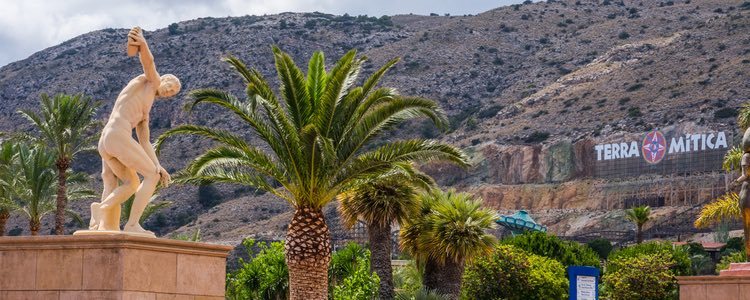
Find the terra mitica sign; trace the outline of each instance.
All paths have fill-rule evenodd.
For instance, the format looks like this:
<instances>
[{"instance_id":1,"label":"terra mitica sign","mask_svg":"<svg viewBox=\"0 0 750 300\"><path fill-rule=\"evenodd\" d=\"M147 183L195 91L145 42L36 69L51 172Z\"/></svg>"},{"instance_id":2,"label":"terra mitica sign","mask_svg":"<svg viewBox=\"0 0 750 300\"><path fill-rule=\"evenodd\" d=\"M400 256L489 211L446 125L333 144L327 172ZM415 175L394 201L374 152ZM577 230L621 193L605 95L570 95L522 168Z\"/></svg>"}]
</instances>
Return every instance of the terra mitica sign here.
<instances>
[{"instance_id":1,"label":"terra mitica sign","mask_svg":"<svg viewBox=\"0 0 750 300\"><path fill-rule=\"evenodd\" d=\"M595 160L595 176L603 177L636 176L649 173L657 173L665 175L677 173L684 173L714 171L721 169L721 160L731 144L731 139L725 131L718 131L704 130L691 132L683 128L672 127L664 130L653 130L640 135L636 134L627 135L621 139L596 143L593 148Z\"/></svg>"}]
</instances>

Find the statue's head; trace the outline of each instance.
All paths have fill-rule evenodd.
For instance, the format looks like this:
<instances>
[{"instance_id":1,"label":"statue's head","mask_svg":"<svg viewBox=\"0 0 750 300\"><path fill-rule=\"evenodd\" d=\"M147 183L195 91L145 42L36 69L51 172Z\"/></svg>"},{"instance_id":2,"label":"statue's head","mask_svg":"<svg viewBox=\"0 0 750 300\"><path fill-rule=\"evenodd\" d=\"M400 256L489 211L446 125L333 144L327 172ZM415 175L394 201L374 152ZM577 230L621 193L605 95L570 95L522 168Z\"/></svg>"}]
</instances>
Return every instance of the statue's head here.
<instances>
[{"instance_id":1,"label":"statue's head","mask_svg":"<svg viewBox=\"0 0 750 300\"><path fill-rule=\"evenodd\" d=\"M160 77L161 84L157 90L157 96L162 98L171 97L175 95L179 92L181 88L181 84L178 78L171 74L165 74Z\"/></svg>"}]
</instances>

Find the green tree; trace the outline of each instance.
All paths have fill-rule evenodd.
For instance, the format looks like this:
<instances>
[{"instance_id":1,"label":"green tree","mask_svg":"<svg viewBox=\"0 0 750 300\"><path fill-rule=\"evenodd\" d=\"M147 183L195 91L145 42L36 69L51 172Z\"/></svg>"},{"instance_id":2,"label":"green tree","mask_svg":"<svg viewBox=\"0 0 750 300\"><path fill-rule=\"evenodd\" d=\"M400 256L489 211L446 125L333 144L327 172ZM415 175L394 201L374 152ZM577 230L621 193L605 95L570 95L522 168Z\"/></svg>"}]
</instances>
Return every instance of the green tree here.
<instances>
[{"instance_id":1,"label":"green tree","mask_svg":"<svg viewBox=\"0 0 750 300\"><path fill-rule=\"evenodd\" d=\"M15 185L15 177L12 169L13 167L13 160L15 152L14 148L15 146L13 142L4 141L0 146L0 236L5 235L5 228L11 212L14 206L14 200L12 192L12 189Z\"/></svg>"},{"instance_id":2,"label":"green tree","mask_svg":"<svg viewBox=\"0 0 750 300\"><path fill-rule=\"evenodd\" d=\"M654 254L647 254L631 257L625 257L613 258L609 260L608 265L616 265L620 266L615 270L609 271L602 278L603 285L602 292L608 299L618 300L635 299L654 300L673 299L677 299L677 284L674 273L670 270L670 266L674 263L669 256L662 253L656 253Z\"/></svg>"},{"instance_id":3,"label":"green tree","mask_svg":"<svg viewBox=\"0 0 750 300\"><path fill-rule=\"evenodd\" d=\"M632 222L636 225L636 243L640 244L643 240L642 231L643 225L651 219L651 212L650 207L646 206L641 206L639 207L635 207L626 211L626 219Z\"/></svg>"},{"instance_id":4,"label":"green tree","mask_svg":"<svg viewBox=\"0 0 750 300\"><path fill-rule=\"evenodd\" d=\"M93 102L90 98L79 95L70 95L60 94L50 97L46 94L41 94L41 110L39 114L31 111L24 110L20 113L29 120L37 129L41 135L43 140L54 151L55 159L54 165L57 169L57 181L55 221L55 233L59 235L64 234L65 218L68 200L67 196L67 175L74 158L80 152L92 149L96 136L92 133L97 124L94 119L98 104Z\"/></svg>"},{"instance_id":5,"label":"green tree","mask_svg":"<svg viewBox=\"0 0 750 300\"><path fill-rule=\"evenodd\" d=\"M500 243L505 244L512 245L527 252L557 260L565 266L590 266L599 267L599 258L595 252L589 248L576 242L566 241L544 232L527 232L527 233L504 239Z\"/></svg>"},{"instance_id":6,"label":"green tree","mask_svg":"<svg viewBox=\"0 0 750 300\"><path fill-rule=\"evenodd\" d=\"M41 225L41 219L48 214L56 211L56 203L57 177L55 165L56 155L43 145L39 144L30 147L24 144L18 144L13 147L14 155L11 169L15 179L10 185L6 180L2 182L11 189L15 201L8 207L13 210L21 212L23 216L29 219L29 229L32 235L38 235ZM77 186L73 186L66 190L68 199L76 200L90 197L94 195L90 190L82 189ZM65 213L82 226L83 220L73 211L66 208ZM80 174L70 176L71 182L77 183L83 181L85 177Z\"/></svg>"},{"instance_id":7,"label":"green tree","mask_svg":"<svg viewBox=\"0 0 750 300\"><path fill-rule=\"evenodd\" d=\"M407 217L415 213L418 207L416 193L418 189L429 189L429 186L434 184L432 178L414 169L411 164L404 164L402 168L397 169L376 179L365 182L341 196L339 209L345 225L350 228L355 225L358 220L363 220L367 226L369 247L372 253L371 264L372 269L380 279L379 299L394 299L393 273L391 262L391 227L394 222L403 223Z\"/></svg>"},{"instance_id":8,"label":"green tree","mask_svg":"<svg viewBox=\"0 0 750 300\"><path fill-rule=\"evenodd\" d=\"M295 299L321 299L327 296L327 269L330 259L330 234L321 208L363 179L376 177L392 169L396 164L415 161L442 160L453 161L461 165L467 164L465 155L457 148L437 141L417 139L386 142L377 147L365 147L377 136L406 120L424 116L444 127L447 121L444 113L433 100L400 96L392 88L376 88L378 81L397 60L392 60L365 80L361 86L353 86L366 58L357 57L355 49L344 55L328 73L325 68L323 52L317 52L311 57L306 77L289 55L273 46L276 69L281 83L280 96L276 95L258 70L247 68L243 62L232 57L226 59L245 81L247 97L244 102L223 91L210 89L197 90L191 93L194 100L187 107L189 111L207 103L218 106L234 114L246 123L263 146L253 146L241 136L224 130L193 125L183 125L165 132L157 141L158 146L167 138L179 134L189 134L203 136L216 141L219 145L196 158L186 168L181 176L177 176L177 182L199 184L220 182L248 185L268 192L290 203L296 209L286 235L285 254L290 273L290 298Z\"/></svg>"},{"instance_id":9,"label":"green tree","mask_svg":"<svg viewBox=\"0 0 750 300\"><path fill-rule=\"evenodd\" d=\"M427 289L456 298L459 294L465 263L478 255L490 252L495 243L495 237L484 232L486 229L493 228L496 215L493 211L481 207L481 200L476 199L468 193L459 193L453 190L445 192L435 189L427 193L423 193L418 196L420 206L418 212L404 222L400 234L401 247L416 259L419 263L424 265L423 285Z\"/></svg>"},{"instance_id":10,"label":"green tree","mask_svg":"<svg viewBox=\"0 0 750 300\"><path fill-rule=\"evenodd\" d=\"M512 245L497 245L490 255L480 257L467 266L462 289L462 299L567 299L568 280L565 276L565 268L561 263L553 259L530 253Z\"/></svg>"}]
</instances>

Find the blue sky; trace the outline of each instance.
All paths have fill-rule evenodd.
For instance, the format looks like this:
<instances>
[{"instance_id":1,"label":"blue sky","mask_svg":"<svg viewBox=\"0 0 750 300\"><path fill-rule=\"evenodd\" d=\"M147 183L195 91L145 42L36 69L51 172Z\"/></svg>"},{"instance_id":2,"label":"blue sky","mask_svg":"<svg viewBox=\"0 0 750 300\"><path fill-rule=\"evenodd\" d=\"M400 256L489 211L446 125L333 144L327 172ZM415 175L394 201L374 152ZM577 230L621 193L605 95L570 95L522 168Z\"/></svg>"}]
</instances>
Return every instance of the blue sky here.
<instances>
[{"instance_id":1,"label":"blue sky","mask_svg":"<svg viewBox=\"0 0 750 300\"><path fill-rule=\"evenodd\" d=\"M218 17L271 14L286 12L308 12L317 11L326 13L358 15L363 14L374 16L415 13L424 15L432 13L460 15L480 13L498 7L522 2L522 0L390 0L368 1L339 0L158 0L68 0L60 1L38 0L0 0L0 66L25 58L36 52L84 33L105 28L129 28L135 26L140 26L147 30L162 28L171 23L203 17Z\"/></svg>"}]
</instances>

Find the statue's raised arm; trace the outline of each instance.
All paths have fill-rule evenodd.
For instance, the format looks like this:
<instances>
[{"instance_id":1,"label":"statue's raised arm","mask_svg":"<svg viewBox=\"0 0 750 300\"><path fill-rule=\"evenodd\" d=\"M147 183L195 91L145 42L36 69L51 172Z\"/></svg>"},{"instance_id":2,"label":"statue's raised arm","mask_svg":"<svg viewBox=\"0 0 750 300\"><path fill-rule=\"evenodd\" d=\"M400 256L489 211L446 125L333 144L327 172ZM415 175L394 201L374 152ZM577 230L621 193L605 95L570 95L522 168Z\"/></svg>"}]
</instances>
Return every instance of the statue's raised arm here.
<instances>
[{"instance_id":1,"label":"statue's raised arm","mask_svg":"<svg viewBox=\"0 0 750 300\"><path fill-rule=\"evenodd\" d=\"M128 35L128 48L136 48L139 55L139 58L142 65L144 74L147 80L156 86L159 86L161 81L154 62L154 58L147 43L142 31L139 27L132 28Z\"/></svg>"},{"instance_id":2,"label":"statue's raised arm","mask_svg":"<svg viewBox=\"0 0 750 300\"><path fill-rule=\"evenodd\" d=\"M149 119L150 112L155 99L172 97L180 91L181 85L176 76L169 74L159 76L154 62L154 58L140 28L135 27L128 34L128 55L132 56L138 53L144 73L133 78L118 95L108 121L104 127L98 145L98 150L102 160L102 169L103 189L101 202L91 203L91 214L90 231L80 231L75 234L120 233L120 220L121 204L131 196L135 195L128 220L123 229L127 233L146 236L155 236L140 226L140 217L159 183L166 187L170 180L170 175L161 165L155 153L150 140ZM133 130L135 130L138 140L132 139ZM143 177L142 182L138 175Z\"/></svg>"}]
</instances>

